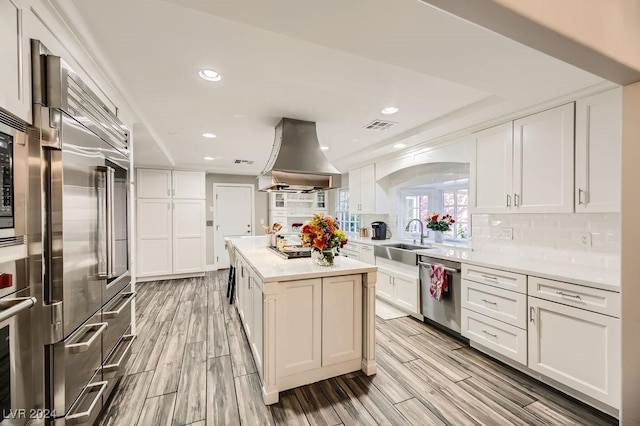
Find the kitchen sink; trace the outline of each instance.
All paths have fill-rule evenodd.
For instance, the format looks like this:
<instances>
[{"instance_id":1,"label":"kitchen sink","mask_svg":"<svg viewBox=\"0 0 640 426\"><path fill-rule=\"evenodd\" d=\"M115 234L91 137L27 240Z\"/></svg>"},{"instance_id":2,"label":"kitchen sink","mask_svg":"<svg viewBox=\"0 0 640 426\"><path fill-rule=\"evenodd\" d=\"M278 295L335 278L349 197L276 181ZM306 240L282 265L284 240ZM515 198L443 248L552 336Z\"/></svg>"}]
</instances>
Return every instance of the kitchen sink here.
<instances>
[{"instance_id":1,"label":"kitchen sink","mask_svg":"<svg viewBox=\"0 0 640 426\"><path fill-rule=\"evenodd\" d=\"M374 254L376 257L385 258L389 260L401 262L410 265L417 265L418 256L416 252L418 250L423 250L432 248L431 246L402 243L389 243L387 244L382 244L374 246Z\"/></svg>"}]
</instances>

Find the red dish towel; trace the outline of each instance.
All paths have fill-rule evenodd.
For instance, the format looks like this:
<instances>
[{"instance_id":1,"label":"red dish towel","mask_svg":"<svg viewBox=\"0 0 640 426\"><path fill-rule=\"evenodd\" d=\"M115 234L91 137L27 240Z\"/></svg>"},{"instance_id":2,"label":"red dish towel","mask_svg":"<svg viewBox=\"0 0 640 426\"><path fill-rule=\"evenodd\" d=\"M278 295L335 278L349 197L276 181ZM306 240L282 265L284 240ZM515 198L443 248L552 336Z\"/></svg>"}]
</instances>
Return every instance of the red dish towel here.
<instances>
[{"instance_id":1,"label":"red dish towel","mask_svg":"<svg viewBox=\"0 0 640 426\"><path fill-rule=\"evenodd\" d=\"M448 277L443 265L437 264L431 264L429 274L430 279L429 294L436 300L440 301L442 297L442 293L448 291Z\"/></svg>"}]
</instances>

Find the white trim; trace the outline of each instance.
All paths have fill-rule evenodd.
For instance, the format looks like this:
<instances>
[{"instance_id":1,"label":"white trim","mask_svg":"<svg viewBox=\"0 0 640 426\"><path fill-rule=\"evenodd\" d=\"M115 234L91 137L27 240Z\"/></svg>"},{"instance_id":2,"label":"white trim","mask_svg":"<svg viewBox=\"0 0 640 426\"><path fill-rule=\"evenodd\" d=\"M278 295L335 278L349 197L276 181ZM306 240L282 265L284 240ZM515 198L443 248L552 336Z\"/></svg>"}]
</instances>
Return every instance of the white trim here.
<instances>
[{"instance_id":1,"label":"white trim","mask_svg":"<svg viewBox=\"0 0 640 426\"><path fill-rule=\"evenodd\" d=\"M216 264L206 264L204 270L207 271L217 271L218 269Z\"/></svg>"},{"instance_id":2,"label":"white trim","mask_svg":"<svg viewBox=\"0 0 640 426\"><path fill-rule=\"evenodd\" d=\"M213 183L213 197L212 201L213 211L213 242L212 240L213 247L214 265L216 270L220 269L216 260L216 256L215 245L218 234L217 229L216 223L217 197L218 187L243 187L251 189L252 196L251 199L251 218L252 222L251 232L250 236L255 236L255 228L256 224L255 217L255 184L220 183Z\"/></svg>"}]
</instances>

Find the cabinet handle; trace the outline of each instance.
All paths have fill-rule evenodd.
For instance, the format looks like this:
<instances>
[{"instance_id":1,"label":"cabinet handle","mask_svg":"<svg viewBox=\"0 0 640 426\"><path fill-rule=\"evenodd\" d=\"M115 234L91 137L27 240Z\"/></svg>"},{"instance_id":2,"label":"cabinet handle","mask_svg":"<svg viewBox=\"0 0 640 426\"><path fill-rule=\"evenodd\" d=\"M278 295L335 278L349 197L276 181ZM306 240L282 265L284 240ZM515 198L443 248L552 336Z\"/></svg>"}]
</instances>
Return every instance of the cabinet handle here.
<instances>
[{"instance_id":1,"label":"cabinet handle","mask_svg":"<svg viewBox=\"0 0 640 426\"><path fill-rule=\"evenodd\" d=\"M497 277L483 274L481 276L486 279L491 280L497 281Z\"/></svg>"},{"instance_id":2,"label":"cabinet handle","mask_svg":"<svg viewBox=\"0 0 640 426\"><path fill-rule=\"evenodd\" d=\"M534 322L535 308L532 306L530 306L529 309L529 318L530 322Z\"/></svg>"},{"instance_id":3,"label":"cabinet handle","mask_svg":"<svg viewBox=\"0 0 640 426\"><path fill-rule=\"evenodd\" d=\"M581 295L574 295L565 293L561 291L556 291L556 294L560 295L562 297L566 297L573 298L578 300L582 300L580 296Z\"/></svg>"},{"instance_id":4,"label":"cabinet handle","mask_svg":"<svg viewBox=\"0 0 640 426\"><path fill-rule=\"evenodd\" d=\"M586 191L582 190L584 189L579 188L578 191L578 201L579 205L585 205L588 203L585 201L583 201L583 194L587 195L586 194Z\"/></svg>"},{"instance_id":5,"label":"cabinet handle","mask_svg":"<svg viewBox=\"0 0 640 426\"><path fill-rule=\"evenodd\" d=\"M520 203L520 198L518 194L516 193L514 193L514 207L519 207Z\"/></svg>"},{"instance_id":6,"label":"cabinet handle","mask_svg":"<svg viewBox=\"0 0 640 426\"><path fill-rule=\"evenodd\" d=\"M486 334L495 338L499 337L496 335L498 334L493 334L485 330L482 330L482 332Z\"/></svg>"},{"instance_id":7,"label":"cabinet handle","mask_svg":"<svg viewBox=\"0 0 640 426\"><path fill-rule=\"evenodd\" d=\"M497 302L492 301L485 299L480 299L484 302L489 304L496 305L497 307Z\"/></svg>"},{"instance_id":8,"label":"cabinet handle","mask_svg":"<svg viewBox=\"0 0 640 426\"><path fill-rule=\"evenodd\" d=\"M506 194L506 205L507 207L511 207L511 196L508 194Z\"/></svg>"}]
</instances>

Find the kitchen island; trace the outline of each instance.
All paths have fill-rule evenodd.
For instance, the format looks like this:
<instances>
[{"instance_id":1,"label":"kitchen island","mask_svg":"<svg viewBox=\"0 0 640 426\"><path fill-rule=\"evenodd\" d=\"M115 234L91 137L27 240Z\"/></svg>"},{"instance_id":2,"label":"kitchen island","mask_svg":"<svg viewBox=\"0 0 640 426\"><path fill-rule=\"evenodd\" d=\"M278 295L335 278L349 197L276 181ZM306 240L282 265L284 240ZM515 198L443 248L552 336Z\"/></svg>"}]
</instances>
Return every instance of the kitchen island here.
<instances>
[{"instance_id":1,"label":"kitchen island","mask_svg":"<svg viewBox=\"0 0 640 426\"><path fill-rule=\"evenodd\" d=\"M266 248L266 237L232 238L236 276L236 304L255 362L262 385L264 404L278 403L279 392L300 386L359 370L368 375L376 374L375 347L375 287L377 267L353 259L338 257L334 266L328 267L318 266L309 258L285 260Z\"/></svg>"}]
</instances>

